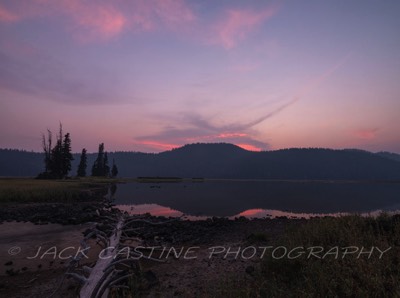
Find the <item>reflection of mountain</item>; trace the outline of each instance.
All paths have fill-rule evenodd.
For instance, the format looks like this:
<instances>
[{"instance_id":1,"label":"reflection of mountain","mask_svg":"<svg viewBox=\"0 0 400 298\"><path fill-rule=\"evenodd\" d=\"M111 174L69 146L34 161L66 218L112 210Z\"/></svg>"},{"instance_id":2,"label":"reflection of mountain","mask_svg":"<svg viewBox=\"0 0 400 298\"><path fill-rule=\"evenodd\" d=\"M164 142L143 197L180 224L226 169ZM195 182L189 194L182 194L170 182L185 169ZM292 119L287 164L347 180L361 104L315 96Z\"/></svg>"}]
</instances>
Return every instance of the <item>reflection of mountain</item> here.
<instances>
[{"instance_id":1,"label":"reflection of mountain","mask_svg":"<svg viewBox=\"0 0 400 298\"><path fill-rule=\"evenodd\" d=\"M191 144L177 149L156 154L125 152L109 153L109 160L115 159L119 169L119 174L124 177L151 176L203 177L210 178L256 178L279 179L400 179L400 168L399 155L395 154L383 153L374 154L369 152L357 150L303 149L293 149L259 152L250 152L230 144ZM33 176L43 170L43 154L13 150L0 150L0 176ZM80 155L75 153L72 174L75 174ZM95 160L95 154L88 154L88 171Z\"/></svg>"},{"instance_id":2,"label":"reflection of mountain","mask_svg":"<svg viewBox=\"0 0 400 298\"><path fill-rule=\"evenodd\" d=\"M126 204L156 204L178 210L188 215L201 216L233 216L245 210L258 208L263 209L288 211L299 213L325 213L348 212L367 212L379 209L389 209L400 202L400 183L342 183L290 182L244 181L219 181L217 182L191 183L167 183L158 185L145 183L135 183L119 184L115 197L117 205Z\"/></svg>"}]
</instances>

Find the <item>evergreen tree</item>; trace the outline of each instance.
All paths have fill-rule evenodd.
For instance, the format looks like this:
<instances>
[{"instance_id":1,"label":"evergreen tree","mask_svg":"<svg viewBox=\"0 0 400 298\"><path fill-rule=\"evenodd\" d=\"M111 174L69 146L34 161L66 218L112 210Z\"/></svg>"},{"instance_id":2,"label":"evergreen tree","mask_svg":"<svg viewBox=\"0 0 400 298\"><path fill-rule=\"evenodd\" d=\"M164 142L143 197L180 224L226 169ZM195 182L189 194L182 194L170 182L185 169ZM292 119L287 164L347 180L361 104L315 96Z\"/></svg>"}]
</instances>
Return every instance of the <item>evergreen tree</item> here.
<instances>
[{"instance_id":1,"label":"evergreen tree","mask_svg":"<svg viewBox=\"0 0 400 298\"><path fill-rule=\"evenodd\" d=\"M59 133L56 140L56 144L52 149L52 134L50 130L48 130L48 139L43 134L42 139L43 148L45 155L45 172L38 175L39 178L54 179L61 179L66 177L71 169L71 162L73 159L71 152L71 143L70 134L68 133L63 137L62 124L60 123Z\"/></svg>"},{"instance_id":2,"label":"evergreen tree","mask_svg":"<svg viewBox=\"0 0 400 298\"><path fill-rule=\"evenodd\" d=\"M71 161L73 160L73 156L71 152L71 143L70 134L68 133L64 135L64 140L63 142L61 152L62 150L62 169L61 171L62 177L66 177L71 169Z\"/></svg>"},{"instance_id":3,"label":"evergreen tree","mask_svg":"<svg viewBox=\"0 0 400 298\"><path fill-rule=\"evenodd\" d=\"M115 163L115 161L113 158L113 163L112 167L111 174L113 178L117 177L118 173L118 169Z\"/></svg>"},{"instance_id":4,"label":"evergreen tree","mask_svg":"<svg viewBox=\"0 0 400 298\"><path fill-rule=\"evenodd\" d=\"M108 155L106 151L104 155L103 172L103 176L107 176L106 177L110 176L110 168L108 164Z\"/></svg>"},{"instance_id":5,"label":"evergreen tree","mask_svg":"<svg viewBox=\"0 0 400 298\"><path fill-rule=\"evenodd\" d=\"M101 176L99 177L109 176L110 169L108 165L108 159L107 152L104 152L104 143L99 144L99 149L97 158L94 163L92 167L92 176Z\"/></svg>"},{"instance_id":6,"label":"evergreen tree","mask_svg":"<svg viewBox=\"0 0 400 298\"><path fill-rule=\"evenodd\" d=\"M87 152L85 148L83 148L82 151L80 159L80 162L78 167L77 176L80 177L84 177L86 176L87 160L87 156L86 154Z\"/></svg>"},{"instance_id":7,"label":"evergreen tree","mask_svg":"<svg viewBox=\"0 0 400 298\"><path fill-rule=\"evenodd\" d=\"M50 174L51 178L60 179L62 178L63 166L62 145L62 139L58 137L57 140L55 147L51 150L50 170Z\"/></svg>"},{"instance_id":8,"label":"evergreen tree","mask_svg":"<svg viewBox=\"0 0 400 298\"><path fill-rule=\"evenodd\" d=\"M45 166L45 170L44 175L47 176L49 175L50 169L52 144L52 133L48 128L47 133L48 131L48 136L47 140L46 137L43 133L42 138L42 145L45 155L45 160L44 158Z\"/></svg>"}]
</instances>

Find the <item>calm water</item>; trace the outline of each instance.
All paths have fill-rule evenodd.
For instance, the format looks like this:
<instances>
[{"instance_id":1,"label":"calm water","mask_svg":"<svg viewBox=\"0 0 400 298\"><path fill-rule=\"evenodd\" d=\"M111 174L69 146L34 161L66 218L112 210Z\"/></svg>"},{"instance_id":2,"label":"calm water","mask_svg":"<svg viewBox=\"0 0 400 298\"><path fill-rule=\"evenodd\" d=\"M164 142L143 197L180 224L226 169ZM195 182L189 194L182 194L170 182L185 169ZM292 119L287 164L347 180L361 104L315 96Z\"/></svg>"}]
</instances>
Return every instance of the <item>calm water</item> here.
<instances>
[{"instance_id":1,"label":"calm water","mask_svg":"<svg viewBox=\"0 0 400 298\"><path fill-rule=\"evenodd\" d=\"M172 183L134 183L118 184L113 195L116 206L133 214L137 214L149 212L154 215L175 216L187 215L191 217L207 217L214 216L233 217L237 216L258 217L271 217L284 215L289 216L302 216L307 217L311 214L362 213L372 213L378 210L389 211L395 211L400 209L400 183L376 183L312 182L254 181L208 181L197 183L188 182Z\"/></svg>"}]
</instances>

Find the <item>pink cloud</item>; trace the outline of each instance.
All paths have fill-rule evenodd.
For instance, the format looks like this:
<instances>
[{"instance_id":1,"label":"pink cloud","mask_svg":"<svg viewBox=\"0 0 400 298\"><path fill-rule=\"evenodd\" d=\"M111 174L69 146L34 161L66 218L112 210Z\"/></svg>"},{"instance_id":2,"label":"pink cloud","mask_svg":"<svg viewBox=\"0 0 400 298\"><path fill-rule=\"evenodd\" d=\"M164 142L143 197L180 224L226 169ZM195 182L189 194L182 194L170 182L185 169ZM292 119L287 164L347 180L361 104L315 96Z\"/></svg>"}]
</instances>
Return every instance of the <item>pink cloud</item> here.
<instances>
[{"instance_id":1,"label":"pink cloud","mask_svg":"<svg viewBox=\"0 0 400 298\"><path fill-rule=\"evenodd\" d=\"M144 146L149 148L150 149L154 149L158 151L161 150L172 150L172 149L180 147L179 145L168 143L161 142L149 140L144 140L146 141L142 141L136 142L140 145L144 145Z\"/></svg>"},{"instance_id":2,"label":"pink cloud","mask_svg":"<svg viewBox=\"0 0 400 298\"><path fill-rule=\"evenodd\" d=\"M241 137L245 137L249 136L245 133L222 133L214 137L219 138L224 138Z\"/></svg>"},{"instance_id":3,"label":"pink cloud","mask_svg":"<svg viewBox=\"0 0 400 298\"><path fill-rule=\"evenodd\" d=\"M257 27L277 13L278 7L275 5L258 12L254 11L234 9L228 10L226 14L221 21L217 23L212 33L211 43L222 45L224 48L229 49L234 48L238 43L246 38L248 34L254 31Z\"/></svg>"},{"instance_id":4,"label":"pink cloud","mask_svg":"<svg viewBox=\"0 0 400 298\"><path fill-rule=\"evenodd\" d=\"M220 141L220 139L237 138L249 137L248 136L248 134L244 133L218 133L220 134L206 135L198 136L194 137L190 137L183 139L187 142L191 142L208 141Z\"/></svg>"},{"instance_id":5,"label":"pink cloud","mask_svg":"<svg viewBox=\"0 0 400 298\"><path fill-rule=\"evenodd\" d=\"M210 26L197 23L198 17L190 5L184 0L133 0L129 1L117 0L111 1L99 0L95 1L73 0L23 0L13 2L0 6L0 22L15 22L31 18L52 18L58 21L65 21L61 25L66 27L77 40L89 42L99 40L107 40L116 37L125 32L144 32L158 30L168 30L174 32L189 32L193 38L204 39L205 33L209 43L220 45L227 49L235 47L239 42L243 40L260 25L275 14L279 8L275 5L259 11L235 9L227 10L222 18ZM246 65L245 72L249 67L254 69L255 65Z\"/></svg>"},{"instance_id":6,"label":"pink cloud","mask_svg":"<svg viewBox=\"0 0 400 298\"><path fill-rule=\"evenodd\" d=\"M127 21L124 15L119 10L108 4L97 4L94 2L85 2L77 0L65 0L63 1L51 2L58 6L57 9L61 9L64 14L73 19L73 24L80 29L84 29L84 31L76 30L75 33L78 38L82 40L103 39L108 39L121 33L126 25Z\"/></svg>"},{"instance_id":7,"label":"pink cloud","mask_svg":"<svg viewBox=\"0 0 400 298\"><path fill-rule=\"evenodd\" d=\"M363 129L355 131L354 134L357 138L366 140L370 140L375 138L379 130L379 128L375 128L371 129Z\"/></svg>"},{"instance_id":8,"label":"pink cloud","mask_svg":"<svg viewBox=\"0 0 400 298\"><path fill-rule=\"evenodd\" d=\"M126 31L140 32L159 29L163 29L176 30L183 27L182 24L195 21L196 17L194 13L184 0L139 0L125 1L119 0L111 1L57 0L59 1L47 0L21 0L23 1L13 2L6 7L0 6L0 21L7 22L17 21L29 18L50 17L55 17L64 16L66 21L65 25L71 31L74 37L81 41L106 40L117 36Z\"/></svg>"},{"instance_id":9,"label":"pink cloud","mask_svg":"<svg viewBox=\"0 0 400 298\"><path fill-rule=\"evenodd\" d=\"M122 32L127 23L125 17L121 11L116 8L110 3L102 1L63 0L54 1L52 0L24 0L12 2L7 8L0 7L0 20L13 21L20 21L25 19L29 19L47 17L54 17L59 20L60 15L66 17L67 21L66 26L72 29L74 36L79 38L92 39L98 38L105 39L115 36Z\"/></svg>"},{"instance_id":10,"label":"pink cloud","mask_svg":"<svg viewBox=\"0 0 400 298\"><path fill-rule=\"evenodd\" d=\"M234 144L242 148L243 149L250 151L254 151L258 152L262 150L262 149L256 146L249 144Z\"/></svg>"},{"instance_id":11,"label":"pink cloud","mask_svg":"<svg viewBox=\"0 0 400 298\"><path fill-rule=\"evenodd\" d=\"M5 8L1 6L0 7L0 22L13 22L18 20L20 18L17 15L11 12Z\"/></svg>"}]
</instances>

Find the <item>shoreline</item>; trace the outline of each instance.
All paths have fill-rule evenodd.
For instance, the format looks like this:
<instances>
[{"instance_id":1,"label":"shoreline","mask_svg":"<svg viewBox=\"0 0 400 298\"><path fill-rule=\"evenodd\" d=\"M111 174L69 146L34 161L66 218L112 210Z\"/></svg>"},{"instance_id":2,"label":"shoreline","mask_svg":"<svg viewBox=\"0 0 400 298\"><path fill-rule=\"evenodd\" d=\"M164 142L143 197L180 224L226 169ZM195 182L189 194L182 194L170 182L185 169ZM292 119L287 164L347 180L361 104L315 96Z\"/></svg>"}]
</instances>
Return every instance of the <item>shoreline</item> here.
<instances>
[{"instance_id":1,"label":"shoreline","mask_svg":"<svg viewBox=\"0 0 400 298\"><path fill-rule=\"evenodd\" d=\"M159 262L139 258L140 276L129 289L142 297L153 297L159 295L170 297L176 296L181 297L211 296L221 292L231 295L233 291L239 291L238 286L244 287L250 292L260 280L265 264L276 264L273 270L281 271L292 262L302 263L304 267L315 262L331 263L341 259L349 263L370 262L362 250L361 257L335 258L330 251L333 247L338 246L338 254L352 245L374 248L376 252L382 251L382 259L375 252L371 262L385 263L391 260L398 252L398 246L380 241L379 235L374 242L352 242L353 229L357 230L366 224L379 227L377 231L381 231L380 225L386 229L395 229L400 221L400 215L387 216L383 215L376 219L353 216L304 219L279 218L271 219L248 219L243 217L233 220L225 218L213 218L199 221L171 220L167 217L131 216L128 220L138 218L144 222L135 224L136 232L128 233L123 243L134 247L141 246L147 253L153 248L155 256L159 258ZM12 297L22 297L27 294L31 297L41 297L49 295L59 286L57 294L66 297L76 297L81 285L68 277L59 288L65 275L64 258L67 251L63 250L70 246L68 253L72 253L80 248L79 238L88 233L85 229L89 223L71 225L4 222L0 227L17 226L29 226L39 232L27 242L35 249L26 250L31 258L37 253L37 259L44 255L40 262L48 262L48 266L36 270L26 269L9 255L5 263L0 265L9 270L15 266L14 274L0 275L0 294ZM328 255L324 258L291 258L293 251L302 246L309 226L317 242L310 242L305 248L320 246ZM97 219L99 229L105 228L110 223L106 218L121 211L115 209L110 209ZM94 248L92 257L86 262L91 267L104 249L93 239L89 244ZM254 249L259 253L264 247L264 253L266 247L276 248L264 254L263 258L249 257ZM53 239L61 233L67 233L63 243ZM328 236L326 231L331 231L329 236L335 241L327 243L324 239ZM54 233L45 235L44 230L55 227ZM18 242L3 243L3 245L18 246ZM299 237L296 233L304 229L306 234ZM146 222L158 222L163 224L151 225ZM0 235L0 242L9 237ZM226 288L225 282L235 283ZM284 257L282 247L288 248ZM39 251L37 247L44 244L43 248ZM210 258L210 248L214 253ZM119 257L126 251L122 250ZM8 229L1 229L4 233ZM48 253L49 246L52 250Z\"/></svg>"}]
</instances>

